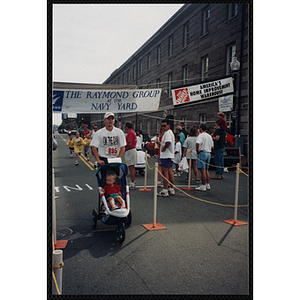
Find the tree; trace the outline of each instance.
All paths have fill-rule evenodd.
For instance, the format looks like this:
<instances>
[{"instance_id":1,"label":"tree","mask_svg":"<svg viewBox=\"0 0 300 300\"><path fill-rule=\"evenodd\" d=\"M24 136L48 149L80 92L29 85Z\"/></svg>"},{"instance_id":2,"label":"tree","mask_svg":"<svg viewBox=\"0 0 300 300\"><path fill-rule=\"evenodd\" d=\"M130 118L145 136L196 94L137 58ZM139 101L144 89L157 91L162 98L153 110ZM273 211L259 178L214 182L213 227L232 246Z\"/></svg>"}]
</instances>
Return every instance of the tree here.
<instances>
[{"instance_id":1,"label":"tree","mask_svg":"<svg viewBox=\"0 0 300 300\"><path fill-rule=\"evenodd\" d=\"M62 129L66 129L67 127L67 125L63 120L61 124L58 128L58 130Z\"/></svg>"}]
</instances>

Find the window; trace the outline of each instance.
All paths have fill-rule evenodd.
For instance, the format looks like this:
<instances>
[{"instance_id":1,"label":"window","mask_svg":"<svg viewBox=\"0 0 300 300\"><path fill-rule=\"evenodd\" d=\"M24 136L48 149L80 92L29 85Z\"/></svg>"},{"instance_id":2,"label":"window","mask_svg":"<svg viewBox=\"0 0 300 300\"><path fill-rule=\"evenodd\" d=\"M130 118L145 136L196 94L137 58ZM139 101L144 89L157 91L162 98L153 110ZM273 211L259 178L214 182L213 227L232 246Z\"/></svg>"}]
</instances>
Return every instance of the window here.
<instances>
[{"instance_id":1,"label":"window","mask_svg":"<svg viewBox=\"0 0 300 300\"><path fill-rule=\"evenodd\" d=\"M228 19L230 19L237 15L238 11L238 4L231 3L229 4L228 5Z\"/></svg>"},{"instance_id":2,"label":"window","mask_svg":"<svg viewBox=\"0 0 300 300\"><path fill-rule=\"evenodd\" d=\"M127 72L127 84L129 84L130 80L130 69L128 69Z\"/></svg>"},{"instance_id":3,"label":"window","mask_svg":"<svg viewBox=\"0 0 300 300\"><path fill-rule=\"evenodd\" d=\"M231 112L225 112L224 115L224 117L227 123L229 128L231 128L232 122L231 116Z\"/></svg>"},{"instance_id":4,"label":"window","mask_svg":"<svg viewBox=\"0 0 300 300\"><path fill-rule=\"evenodd\" d=\"M133 79L135 79L136 73L136 64L134 64L133 67Z\"/></svg>"},{"instance_id":5,"label":"window","mask_svg":"<svg viewBox=\"0 0 300 300\"><path fill-rule=\"evenodd\" d=\"M161 121L162 120L156 120L156 133L160 133Z\"/></svg>"},{"instance_id":6,"label":"window","mask_svg":"<svg viewBox=\"0 0 300 300\"><path fill-rule=\"evenodd\" d=\"M187 65L183 67L182 70L183 84L183 85L187 84L188 78L188 67Z\"/></svg>"},{"instance_id":7,"label":"window","mask_svg":"<svg viewBox=\"0 0 300 300\"><path fill-rule=\"evenodd\" d=\"M149 133L148 134L150 133L151 129L151 124L150 120L147 120L147 131L145 131Z\"/></svg>"},{"instance_id":8,"label":"window","mask_svg":"<svg viewBox=\"0 0 300 300\"><path fill-rule=\"evenodd\" d=\"M122 76L122 84L125 84L125 73L123 73Z\"/></svg>"},{"instance_id":9,"label":"window","mask_svg":"<svg viewBox=\"0 0 300 300\"><path fill-rule=\"evenodd\" d=\"M172 73L169 73L168 76L168 97L171 97L172 95L171 86L172 88Z\"/></svg>"},{"instance_id":10,"label":"window","mask_svg":"<svg viewBox=\"0 0 300 300\"><path fill-rule=\"evenodd\" d=\"M161 45L158 45L157 48L157 64L160 64L161 62Z\"/></svg>"},{"instance_id":11,"label":"window","mask_svg":"<svg viewBox=\"0 0 300 300\"><path fill-rule=\"evenodd\" d=\"M156 84L157 88L160 88L160 79L161 78L157 79L157 86Z\"/></svg>"},{"instance_id":12,"label":"window","mask_svg":"<svg viewBox=\"0 0 300 300\"><path fill-rule=\"evenodd\" d=\"M174 37L172 34L169 38L168 52L168 56L171 57L173 55L173 51Z\"/></svg>"},{"instance_id":13,"label":"window","mask_svg":"<svg viewBox=\"0 0 300 300\"><path fill-rule=\"evenodd\" d=\"M199 123L202 124L206 124L207 122L207 115L205 114L200 114L199 117Z\"/></svg>"},{"instance_id":14,"label":"window","mask_svg":"<svg viewBox=\"0 0 300 300\"><path fill-rule=\"evenodd\" d=\"M189 42L189 23L186 23L183 27L183 46L184 48L188 46Z\"/></svg>"},{"instance_id":15,"label":"window","mask_svg":"<svg viewBox=\"0 0 300 300\"><path fill-rule=\"evenodd\" d=\"M201 61L202 65L201 72L201 77L202 81L206 81L204 80L208 79L208 70L209 60L208 56L204 56L206 57L203 57Z\"/></svg>"},{"instance_id":16,"label":"window","mask_svg":"<svg viewBox=\"0 0 300 300\"><path fill-rule=\"evenodd\" d=\"M141 77L142 73L142 58L139 62L139 74Z\"/></svg>"},{"instance_id":17,"label":"window","mask_svg":"<svg viewBox=\"0 0 300 300\"><path fill-rule=\"evenodd\" d=\"M205 9L203 12L203 35L208 33L209 31L210 14L210 9Z\"/></svg>"},{"instance_id":18,"label":"window","mask_svg":"<svg viewBox=\"0 0 300 300\"><path fill-rule=\"evenodd\" d=\"M226 64L226 75L230 75L231 73L230 63L231 63L233 57L236 56L236 45L231 45L227 47Z\"/></svg>"},{"instance_id":19,"label":"window","mask_svg":"<svg viewBox=\"0 0 300 300\"><path fill-rule=\"evenodd\" d=\"M147 70L150 71L151 67L151 54L149 53L147 57Z\"/></svg>"}]
</instances>

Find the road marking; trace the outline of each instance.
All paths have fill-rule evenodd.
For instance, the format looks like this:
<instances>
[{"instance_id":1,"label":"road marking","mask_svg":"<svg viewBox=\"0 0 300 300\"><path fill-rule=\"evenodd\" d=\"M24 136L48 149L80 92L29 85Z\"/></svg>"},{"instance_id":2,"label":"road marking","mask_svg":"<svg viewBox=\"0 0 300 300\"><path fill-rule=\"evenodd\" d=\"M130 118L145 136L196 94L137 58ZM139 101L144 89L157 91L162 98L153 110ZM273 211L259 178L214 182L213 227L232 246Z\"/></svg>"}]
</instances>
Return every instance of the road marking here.
<instances>
[{"instance_id":1,"label":"road marking","mask_svg":"<svg viewBox=\"0 0 300 300\"><path fill-rule=\"evenodd\" d=\"M83 191L84 189L80 186L77 184L75 184L75 187L65 185L65 186L62 187L67 191L70 192L73 190L78 191ZM85 184L85 186L91 191L95 189L88 184ZM60 187L58 186L53 187L55 188L55 192L58 193L60 192Z\"/></svg>"},{"instance_id":2,"label":"road marking","mask_svg":"<svg viewBox=\"0 0 300 300\"><path fill-rule=\"evenodd\" d=\"M91 190L93 190L93 188L87 184L84 184Z\"/></svg>"},{"instance_id":3,"label":"road marking","mask_svg":"<svg viewBox=\"0 0 300 300\"><path fill-rule=\"evenodd\" d=\"M62 186L69 192L72 190L70 189L75 190L82 191L83 190L80 186L76 184L76 186L77 188L72 187L68 186Z\"/></svg>"}]
</instances>

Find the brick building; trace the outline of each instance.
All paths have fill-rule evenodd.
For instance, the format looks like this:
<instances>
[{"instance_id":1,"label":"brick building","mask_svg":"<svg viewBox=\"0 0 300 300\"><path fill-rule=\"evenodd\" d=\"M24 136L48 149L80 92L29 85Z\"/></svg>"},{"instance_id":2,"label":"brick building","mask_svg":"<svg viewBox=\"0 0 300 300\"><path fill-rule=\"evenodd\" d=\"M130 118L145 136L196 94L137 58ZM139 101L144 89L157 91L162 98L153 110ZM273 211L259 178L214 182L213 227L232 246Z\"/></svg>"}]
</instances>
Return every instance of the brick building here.
<instances>
[{"instance_id":1,"label":"brick building","mask_svg":"<svg viewBox=\"0 0 300 300\"><path fill-rule=\"evenodd\" d=\"M243 152L247 154L249 122L249 22L249 4L228 4L186 4L180 9L144 44L126 61L105 80L103 84L122 85L135 85L139 88L162 88L162 94L159 108L157 112L145 113L134 113L122 114L122 128L127 120L133 121L136 129L140 129L152 136L157 132L162 119L167 116L173 119L175 127L181 119L186 123L186 129L200 123L205 123L212 129L219 110L219 97L198 101L182 105L174 106L171 89L205 83L233 75L229 64L235 55L240 63L240 68L234 82L235 91L232 110L225 112L226 120L234 133L240 135L244 143ZM100 121L99 115L91 115L91 122Z\"/></svg>"}]
</instances>

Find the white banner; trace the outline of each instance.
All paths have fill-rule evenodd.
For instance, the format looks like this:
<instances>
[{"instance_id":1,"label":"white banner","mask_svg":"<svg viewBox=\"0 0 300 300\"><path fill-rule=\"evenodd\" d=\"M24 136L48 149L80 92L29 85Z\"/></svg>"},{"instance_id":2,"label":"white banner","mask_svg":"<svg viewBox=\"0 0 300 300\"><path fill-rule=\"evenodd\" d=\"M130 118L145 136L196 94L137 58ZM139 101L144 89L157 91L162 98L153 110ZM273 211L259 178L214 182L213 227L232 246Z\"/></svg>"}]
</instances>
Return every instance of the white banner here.
<instances>
[{"instance_id":1,"label":"white banner","mask_svg":"<svg viewBox=\"0 0 300 300\"><path fill-rule=\"evenodd\" d=\"M143 112L156 111L158 110L161 94L161 89L119 90L87 90L55 89L53 92L53 112L62 113L99 113L112 112L116 113L137 112Z\"/></svg>"},{"instance_id":2,"label":"white banner","mask_svg":"<svg viewBox=\"0 0 300 300\"><path fill-rule=\"evenodd\" d=\"M227 94L233 93L233 81L231 76L227 78L223 79L205 83L197 85L180 88L172 90L173 105L178 105L193 102L193 101L206 100L212 98L223 96Z\"/></svg>"}]
</instances>

